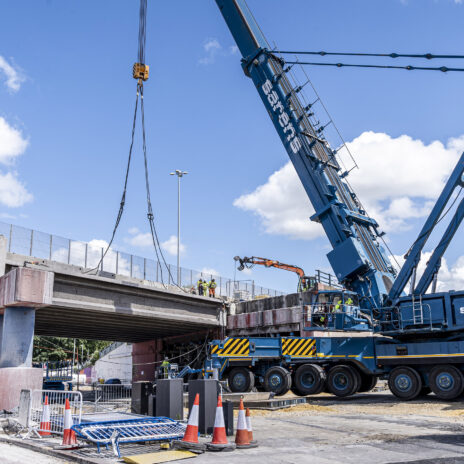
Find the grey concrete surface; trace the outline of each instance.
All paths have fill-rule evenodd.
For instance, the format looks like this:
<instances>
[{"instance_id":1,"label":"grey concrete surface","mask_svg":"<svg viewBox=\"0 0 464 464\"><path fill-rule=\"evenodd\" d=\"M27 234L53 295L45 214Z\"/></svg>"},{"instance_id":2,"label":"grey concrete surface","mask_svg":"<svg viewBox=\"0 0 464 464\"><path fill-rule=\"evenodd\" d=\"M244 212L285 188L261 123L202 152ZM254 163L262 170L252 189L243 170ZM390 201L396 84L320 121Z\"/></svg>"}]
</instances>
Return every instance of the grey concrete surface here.
<instances>
[{"instance_id":1,"label":"grey concrete surface","mask_svg":"<svg viewBox=\"0 0 464 464\"><path fill-rule=\"evenodd\" d=\"M0 443L0 461L3 464L24 464L28 463L37 464L64 464L66 461L62 459L42 454L31 450L6 443Z\"/></svg>"},{"instance_id":2,"label":"grey concrete surface","mask_svg":"<svg viewBox=\"0 0 464 464\"><path fill-rule=\"evenodd\" d=\"M462 401L443 402L431 395L406 403L398 402L391 394L375 393L358 395L348 399L341 399L322 395L311 397L309 404L278 411L252 411L254 436L259 442L259 448L217 453L208 452L194 459L196 463L218 463L229 464L256 463L275 464L279 463L301 464L305 463L318 464L388 464L403 463L426 464L443 464L464 463L464 410ZM113 456L111 450L103 450L101 454L97 453L94 446L66 453L70 461L85 463L114 464L119 461ZM145 445L122 445L121 450L123 456L157 451L157 444ZM34 440L34 446L43 445L44 440ZM202 437L201 441L210 441L209 437Z\"/></svg>"}]
</instances>

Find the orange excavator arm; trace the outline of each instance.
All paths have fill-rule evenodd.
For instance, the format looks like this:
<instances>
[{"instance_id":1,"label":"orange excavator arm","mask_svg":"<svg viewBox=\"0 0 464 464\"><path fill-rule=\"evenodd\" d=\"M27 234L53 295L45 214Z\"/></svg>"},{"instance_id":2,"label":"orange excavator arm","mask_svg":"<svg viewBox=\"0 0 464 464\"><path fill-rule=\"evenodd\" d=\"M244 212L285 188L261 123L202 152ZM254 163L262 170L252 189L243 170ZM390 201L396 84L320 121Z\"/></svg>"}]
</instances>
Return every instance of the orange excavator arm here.
<instances>
[{"instance_id":1,"label":"orange excavator arm","mask_svg":"<svg viewBox=\"0 0 464 464\"><path fill-rule=\"evenodd\" d=\"M241 258L237 256L233 259L239 262L238 270L242 270L248 267L255 265L262 265L266 267L272 267L285 270L296 273L300 278L305 276L304 270L300 267L279 262L279 261L258 257L247 257Z\"/></svg>"}]
</instances>

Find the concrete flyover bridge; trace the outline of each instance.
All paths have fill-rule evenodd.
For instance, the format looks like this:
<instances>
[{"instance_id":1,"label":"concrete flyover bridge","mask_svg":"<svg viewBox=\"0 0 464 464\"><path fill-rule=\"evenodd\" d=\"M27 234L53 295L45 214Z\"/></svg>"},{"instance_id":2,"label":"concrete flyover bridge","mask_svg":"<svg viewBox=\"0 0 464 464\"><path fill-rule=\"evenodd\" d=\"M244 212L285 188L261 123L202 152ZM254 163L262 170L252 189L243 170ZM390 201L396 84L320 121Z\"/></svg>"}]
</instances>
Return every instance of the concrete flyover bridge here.
<instances>
[{"instance_id":1,"label":"concrete flyover bridge","mask_svg":"<svg viewBox=\"0 0 464 464\"><path fill-rule=\"evenodd\" d=\"M0 235L0 409L7 408L13 404L21 388L40 388L42 377L41 370L31 368L33 341L34 334L65 337L138 342L160 338L193 334L207 330L215 331L221 327L223 306L222 299L204 297L186 293L173 286L166 288L161 284L114 274L100 272L96 275L80 267L8 252L6 239Z\"/></svg>"}]
</instances>

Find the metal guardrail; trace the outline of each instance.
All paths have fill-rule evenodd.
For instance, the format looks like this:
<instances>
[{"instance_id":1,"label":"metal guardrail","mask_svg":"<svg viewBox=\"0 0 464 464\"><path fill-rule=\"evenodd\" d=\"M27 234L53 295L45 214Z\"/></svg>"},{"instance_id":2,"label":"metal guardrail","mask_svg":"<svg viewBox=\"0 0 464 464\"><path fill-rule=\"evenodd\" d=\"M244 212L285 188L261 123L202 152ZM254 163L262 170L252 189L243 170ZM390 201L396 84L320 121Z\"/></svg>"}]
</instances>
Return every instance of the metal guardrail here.
<instances>
[{"instance_id":1,"label":"metal guardrail","mask_svg":"<svg viewBox=\"0 0 464 464\"><path fill-rule=\"evenodd\" d=\"M216 291L216 296L238 299L251 299L258 295L277 296L283 295L286 293L257 285L254 281L239 281L210 273L181 267L180 272L180 281L177 283L177 266L168 264L168 269L157 260L142 257L115 250L111 248L103 259L99 271L126 276L137 279L163 283L167 285L177 285L192 293L198 294L197 281L200 279L209 281L215 279L217 284ZM97 267L104 253L105 248L94 244L77 241L7 223L0 222L0 234L7 238L9 252L58 262L78 266L88 270Z\"/></svg>"},{"instance_id":2,"label":"metal guardrail","mask_svg":"<svg viewBox=\"0 0 464 464\"><path fill-rule=\"evenodd\" d=\"M82 416L82 394L78 391L66 391L44 390L33 390L31 394L29 428L36 431L49 431L55 434L63 434L65 403L68 398L71 410L71 416L73 424L80 424ZM50 415L50 430L41 428L41 422L43 413L43 409L46 396L48 400Z\"/></svg>"}]
</instances>

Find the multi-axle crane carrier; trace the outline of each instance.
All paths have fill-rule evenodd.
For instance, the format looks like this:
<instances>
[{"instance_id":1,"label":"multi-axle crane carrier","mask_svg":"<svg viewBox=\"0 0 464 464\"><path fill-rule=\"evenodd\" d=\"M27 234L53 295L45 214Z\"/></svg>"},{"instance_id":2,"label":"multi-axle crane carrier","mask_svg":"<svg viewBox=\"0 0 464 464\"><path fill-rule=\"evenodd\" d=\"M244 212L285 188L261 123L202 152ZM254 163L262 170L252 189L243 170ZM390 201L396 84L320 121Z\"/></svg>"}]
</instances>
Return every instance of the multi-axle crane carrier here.
<instances>
[{"instance_id":1,"label":"multi-axle crane carrier","mask_svg":"<svg viewBox=\"0 0 464 464\"><path fill-rule=\"evenodd\" d=\"M441 398L456 398L464 390L464 291L436 292L436 283L442 257L464 217L464 200L451 199L455 191L464 187L464 154L459 160L418 237L412 245L401 271L397 274L379 241L382 235L377 222L366 213L341 168L336 151L331 148L324 137L324 127L313 126L309 117L310 105L304 106L299 94L301 87L293 88L287 75L289 66L272 51L244 0L215 0L233 36L242 56L242 66L246 76L251 78L315 210L312 220L321 223L332 247L327 256L335 274L347 291L321 292L315 295L313 304L304 307L301 313L311 337L269 337L229 338L212 341L206 367L218 369L222 378L227 378L233 391L248 391L256 384L279 395L291 389L300 394L314 394L326 389L340 397L372 389L378 377L388 378L390 389L398 398L411 399L431 390ZM437 224L450 210L453 216L417 282L416 273L424 245ZM342 304L334 304L334 297L342 300ZM409 281L411 290L404 292Z\"/></svg>"}]
</instances>

